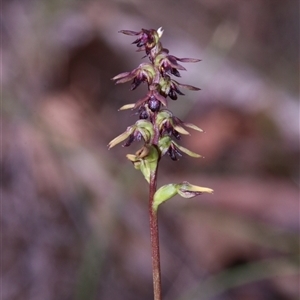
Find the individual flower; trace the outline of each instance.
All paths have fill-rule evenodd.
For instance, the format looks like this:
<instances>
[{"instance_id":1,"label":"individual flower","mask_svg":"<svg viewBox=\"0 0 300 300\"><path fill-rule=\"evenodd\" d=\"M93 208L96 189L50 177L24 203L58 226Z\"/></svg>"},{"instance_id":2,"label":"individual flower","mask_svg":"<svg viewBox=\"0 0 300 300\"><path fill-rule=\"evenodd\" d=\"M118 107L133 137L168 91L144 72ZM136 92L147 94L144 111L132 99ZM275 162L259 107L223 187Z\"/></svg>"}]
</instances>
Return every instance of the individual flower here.
<instances>
[{"instance_id":1,"label":"individual flower","mask_svg":"<svg viewBox=\"0 0 300 300\"><path fill-rule=\"evenodd\" d=\"M178 194L184 198L192 198L196 196L200 195L204 193L213 193L213 190L209 188L193 185L186 181L183 182L178 184L171 183L163 186L157 190L154 196L153 207L154 210L157 211L159 205L170 199L176 195Z\"/></svg>"},{"instance_id":2,"label":"individual flower","mask_svg":"<svg viewBox=\"0 0 300 300\"><path fill-rule=\"evenodd\" d=\"M167 133L167 134L172 135L178 139L180 139L180 134L187 135L189 135L189 132L183 128L183 126L191 128L200 132L204 131L195 125L190 123L186 123L182 121L178 118L174 116L173 116L172 112L166 109L160 111L157 115L156 119L156 123L158 127L159 131L161 135L162 136Z\"/></svg>"},{"instance_id":3,"label":"individual flower","mask_svg":"<svg viewBox=\"0 0 300 300\"><path fill-rule=\"evenodd\" d=\"M144 104L138 107L138 111L135 113L133 114L138 115L139 115L139 119L148 119L153 113L148 106L148 104L145 104L144 102ZM132 109L132 110L136 108L136 104L134 103L129 104L123 105L120 109L119 107L119 111L121 110Z\"/></svg>"},{"instance_id":4,"label":"individual flower","mask_svg":"<svg viewBox=\"0 0 300 300\"><path fill-rule=\"evenodd\" d=\"M140 170L143 174L148 183L150 182L150 177L156 169L158 161L158 157L159 155L157 150L154 146L146 144L134 154L127 154L127 158L132 162L135 168L135 169Z\"/></svg>"},{"instance_id":5,"label":"individual flower","mask_svg":"<svg viewBox=\"0 0 300 300\"><path fill-rule=\"evenodd\" d=\"M152 64L148 63L142 63L136 68L130 72L124 72L119 74L112 78L112 80L116 80L116 84L128 82L128 81L133 80L133 81L131 85L131 90L133 90L137 88L142 82L146 82L150 85L152 83L156 73Z\"/></svg>"},{"instance_id":6,"label":"individual flower","mask_svg":"<svg viewBox=\"0 0 300 300\"><path fill-rule=\"evenodd\" d=\"M161 156L165 155L167 153L170 157L172 160L177 161L178 159L177 155L178 156L182 156L182 152L192 157L198 158L202 156L198 154L191 151L190 150L179 145L168 136L165 136L161 138L158 143L158 146L161 152Z\"/></svg>"},{"instance_id":7,"label":"individual flower","mask_svg":"<svg viewBox=\"0 0 300 300\"><path fill-rule=\"evenodd\" d=\"M138 120L134 125L127 127L127 130L123 133L111 141L108 145L109 149L113 147L119 143L124 141L128 139L122 146L126 147L130 145L135 141L139 141L143 138L145 142L146 143L150 143L151 139L154 134L153 126L149 121L143 120Z\"/></svg>"},{"instance_id":8,"label":"individual flower","mask_svg":"<svg viewBox=\"0 0 300 300\"><path fill-rule=\"evenodd\" d=\"M201 187L199 186L193 185L186 181L185 181L180 184L177 185L178 190L177 191L179 195L185 198L192 198L196 196L200 195L204 193L213 193L213 189L205 187Z\"/></svg>"},{"instance_id":9,"label":"individual flower","mask_svg":"<svg viewBox=\"0 0 300 300\"><path fill-rule=\"evenodd\" d=\"M159 42L159 40L163 33L163 29L161 27L157 30L153 29L148 30L146 29L141 29L141 31L137 32L129 30L124 30L118 31L121 33L132 36L138 36L138 38L132 44L136 44L140 51L145 51L148 56L150 52Z\"/></svg>"},{"instance_id":10,"label":"individual flower","mask_svg":"<svg viewBox=\"0 0 300 300\"><path fill-rule=\"evenodd\" d=\"M167 49L163 49L155 58L154 63L155 65L159 70L163 76L166 74L171 74L175 76L180 77L180 74L178 70L186 70L183 66L178 63L177 61L184 62L197 62L201 61L199 59L187 58L179 58L175 56L171 55L168 54L168 50Z\"/></svg>"},{"instance_id":11,"label":"individual flower","mask_svg":"<svg viewBox=\"0 0 300 300\"><path fill-rule=\"evenodd\" d=\"M139 109L137 114L139 115L139 119L148 119L150 115L149 108L146 106L141 106Z\"/></svg>"},{"instance_id":12,"label":"individual flower","mask_svg":"<svg viewBox=\"0 0 300 300\"><path fill-rule=\"evenodd\" d=\"M146 96L138 100L135 104L133 108L138 108L147 104L149 108L152 112L158 112L160 109L162 103L163 106L167 106L167 102L165 97L162 96L159 92L159 85L157 84L153 84L149 86L149 91L146 95Z\"/></svg>"},{"instance_id":13,"label":"individual flower","mask_svg":"<svg viewBox=\"0 0 300 300\"><path fill-rule=\"evenodd\" d=\"M177 94L181 95L185 95L179 89L179 87L182 87L193 91L197 91L201 89L191 85L183 84L180 83L171 78L170 76L166 75L162 77L160 79L161 91L165 96L169 96L172 100L177 100Z\"/></svg>"},{"instance_id":14,"label":"individual flower","mask_svg":"<svg viewBox=\"0 0 300 300\"><path fill-rule=\"evenodd\" d=\"M137 115L139 115L139 119L148 119L152 112L150 110L148 106L149 105L143 105L139 107L138 112L134 113ZM133 104L127 104L121 107L119 110L134 109L135 107L135 103L131 103Z\"/></svg>"}]
</instances>

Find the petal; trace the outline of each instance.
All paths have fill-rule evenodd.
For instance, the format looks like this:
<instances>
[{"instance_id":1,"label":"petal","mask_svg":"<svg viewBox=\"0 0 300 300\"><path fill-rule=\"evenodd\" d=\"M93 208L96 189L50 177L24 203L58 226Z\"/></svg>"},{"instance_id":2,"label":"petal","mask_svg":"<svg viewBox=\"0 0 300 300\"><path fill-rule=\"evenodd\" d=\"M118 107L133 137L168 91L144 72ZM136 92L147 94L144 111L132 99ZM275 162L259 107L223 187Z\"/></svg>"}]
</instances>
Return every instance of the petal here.
<instances>
[{"instance_id":1,"label":"petal","mask_svg":"<svg viewBox=\"0 0 300 300\"><path fill-rule=\"evenodd\" d=\"M177 142L172 141L172 144L176 146L180 151L192 157L199 158L202 156L198 154L193 152L188 149L181 146L176 143Z\"/></svg>"},{"instance_id":2,"label":"petal","mask_svg":"<svg viewBox=\"0 0 300 300\"><path fill-rule=\"evenodd\" d=\"M138 170L140 170L141 160L134 155L132 154L128 154L126 155L127 159L128 159L134 164L134 168Z\"/></svg>"},{"instance_id":3,"label":"petal","mask_svg":"<svg viewBox=\"0 0 300 300\"><path fill-rule=\"evenodd\" d=\"M150 151L149 147L144 146L136 152L136 156L140 158L142 158L146 157L149 153Z\"/></svg>"},{"instance_id":4,"label":"petal","mask_svg":"<svg viewBox=\"0 0 300 300\"><path fill-rule=\"evenodd\" d=\"M130 161L135 162L138 160L137 156L132 154L127 154L126 156Z\"/></svg>"},{"instance_id":5,"label":"petal","mask_svg":"<svg viewBox=\"0 0 300 300\"><path fill-rule=\"evenodd\" d=\"M181 77L180 73L179 72L176 68L172 68L171 73L172 74L177 77Z\"/></svg>"},{"instance_id":6,"label":"petal","mask_svg":"<svg viewBox=\"0 0 300 300\"><path fill-rule=\"evenodd\" d=\"M127 104L118 109L118 111L130 109L133 109L135 105L135 103L131 104Z\"/></svg>"},{"instance_id":7,"label":"petal","mask_svg":"<svg viewBox=\"0 0 300 300\"><path fill-rule=\"evenodd\" d=\"M203 130L195 125L190 123L186 123L181 120L177 117L174 116L173 118L174 124L179 125L179 126L182 125L186 127L191 128L200 132L203 132Z\"/></svg>"},{"instance_id":8,"label":"petal","mask_svg":"<svg viewBox=\"0 0 300 300\"><path fill-rule=\"evenodd\" d=\"M127 82L135 78L136 76L136 74L134 73L129 73L129 75L122 78L118 80L117 80L115 84L118 84Z\"/></svg>"},{"instance_id":9,"label":"petal","mask_svg":"<svg viewBox=\"0 0 300 300\"><path fill-rule=\"evenodd\" d=\"M134 90L144 81L140 80L139 80L135 77L131 85L130 90Z\"/></svg>"},{"instance_id":10,"label":"petal","mask_svg":"<svg viewBox=\"0 0 300 300\"><path fill-rule=\"evenodd\" d=\"M171 89L175 91L177 93L181 95L185 95L179 90L178 86L180 85L178 85L173 82L172 81L171 88Z\"/></svg>"},{"instance_id":11,"label":"petal","mask_svg":"<svg viewBox=\"0 0 300 300\"><path fill-rule=\"evenodd\" d=\"M178 156L182 156L182 155L177 148L174 148L170 147L167 152L167 153L173 161L178 161L178 159L177 154Z\"/></svg>"},{"instance_id":12,"label":"petal","mask_svg":"<svg viewBox=\"0 0 300 300\"><path fill-rule=\"evenodd\" d=\"M177 60L181 62L197 62L202 61L200 59L188 58L181 58L175 57L176 59Z\"/></svg>"},{"instance_id":13,"label":"petal","mask_svg":"<svg viewBox=\"0 0 300 300\"><path fill-rule=\"evenodd\" d=\"M124 33L122 34L133 36L138 35L142 32L137 32L129 30L121 30L117 32L122 33Z\"/></svg>"},{"instance_id":14,"label":"petal","mask_svg":"<svg viewBox=\"0 0 300 300\"><path fill-rule=\"evenodd\" d=\"M169 55L167 56L168 62L168 64L173 68L180 70L186 70L186 68L179 64L177 62L176 58L173 56Z\"/></svg>"},{"instance_id":15,"label":"petal","mask_svg":"<svg viewBox=\"0 0 300 300\"><path fill-rule=\"evenodd\" d=\"M157 100L158 100L165 106L167 106L167 101L165 97L164 97L156 91L154 91L153 94Z\"/></svg>"},{"instance_id":16,"label":"petal","mask_svg":"<svg viewBox=\"0 0 300 300\"><path fill-rule=\"evenodd\" d=\"M126 142L121 146L126 147L127 147L131 145L135 140L138 140L135 136L134 134L131 134L128 138Z\"/></svg>"},{"instance_id":17,"label":"petal","mask_svg":"<svg viewBox=\"0 0 300 300\"><path fill-rule=\"evenodd\" d=\"M176 82L178 86L180 86L187 89L194 91L198 91L202 89L199 88L191 85L183 84Z\"/></svg>"},{"instance_id":18,"label":"petal","mask_svg":"<svg viewBox=\"0 0 300 300\"><path fill-rule=\"evenodd\" d=\"M138 100L137 101L134 106L134 109L139 107L149 99L149 95L144 96L146 97L141 98Z\"/></svg>"},{"instance_id":19,"label":"petal","mask_svg":"<svg viewBox=\"0 0 300 300\"><path fill-rule=\"evenodd\" d=\"M182 127L178 125L176 125L172 127L181 134L185 135L189 135L191 134Z\"/></svg>"},{"instance_id":20,"label":"petal","mask_svg":"<svg viewBox=\"0 0 300 300\"><path fill-rule=\"evenodd\" d=\"M159 29L158 27L157 33L159 37L160 39L164 31L162 27L160 27Z\"/></svg>"},{"instance_id":21,"label":"petal","mask_svg":"<svg viewBox=\"0 0 300 300\"><path fill-rule=\"evenodd\" d=\"M190 184L189 182L184 182L182 183L177 185L178 190L177 191L179 195L185 198L192 198L203 193L213 193L213 190L209 188L205 187L202 187Z\"/></svg>"},{"instance_id":22,"label":"petal","mask_svg":"<svg viewBox=\"0 0 300 300\"><path fill-rule=\"evenodd\" d=\"M183 182L183 184L181 188L183 190L189 190L191 192L202 192L213 193L213 190L209 188L205 187L202 187L191 184L188 182Z\"/></svg>"},{"instance_id":23,"label":"petal","mask_svg":"<svg viewBox=\"0 0 300 300\"><path fill-rule=\"evenodd\" d=\"M115 80L126 77L127 76L132 72L124 72L122 73L121 73L117 75L112 78L111 79L111 80Z\"/></svg>"},{"instance_id":24,"label":"petal","mask_svg":"<svg viewBox=\"0 0 300 300\"><path fill-rule=\"evenodd\" d=\"M185 126L193 129L200 132L204 132L202 129L195 125L190 123L183 123L184 125Z\"/></svg>"},{"instance_id":25,"label":"petal","mask_svg":"<svg viewBox=\"0 0 300 300\"><path fill-rule=\"evenodd\" d=\"M128 127L126 131L115 138L108 144L108 148L110 149L119 143L123 142L125 140L132 134L135 129L135 127L133 126L129 126L131 127Z\"/></svg>"},{"instance_id":26,"label":"petal","mask_svg":"<svg viewBox=\"0 0 300 300\"><path fill-rule=\"evenodd\" d=\"M173 101L177 100L178 97L175 91L176 90L170 89L167 95L171 98L169 99L175 100Z\"/></svg>"}]
</instances>

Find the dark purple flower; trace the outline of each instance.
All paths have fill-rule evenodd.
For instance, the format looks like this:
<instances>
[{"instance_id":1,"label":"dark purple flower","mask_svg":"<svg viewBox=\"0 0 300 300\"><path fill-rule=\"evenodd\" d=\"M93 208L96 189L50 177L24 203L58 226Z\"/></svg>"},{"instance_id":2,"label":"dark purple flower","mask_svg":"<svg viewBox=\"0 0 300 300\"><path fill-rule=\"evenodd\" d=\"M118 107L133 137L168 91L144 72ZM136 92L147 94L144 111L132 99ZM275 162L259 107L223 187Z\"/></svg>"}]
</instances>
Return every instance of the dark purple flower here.
<instances>
[{"instance_id":1,"label":"dark purple flower","mask_svg":"<svg viewBox=\"0 0 300 300\"><path fill-rule=\"evenodd\" d=\"M119 74L112 78L112 80L116 80L116 84L128 82L128 81L133 80L131 86L131 90L133 90L137 88L142 82L147 82L149 86L152 82L155 75L155 71L153 65L149 63L142 63L135 69L130 72L124 72Z\"/></svg>"},{"instance_id":2,"label":"dark purple flower","mask_svg":"<svg viewBox=\"0 0 300 300\"><path fill-rule=\"evenodd\" d=\"M147 110L144 106L141 106L139 109L138 113L139 115L139 119L148 119L149 115L148 111Z\"/></svg>"},{"instance_id":3,"label":"dark purple flower","mask_svg":"<svg viewBox=\"0 0 300 300\"><path fill-rule=\"evenodd\" d=\"M182 156L182 153L184 153L192 157L198 158L196 157L201 157L200 155L191 151L190 150L179 145L174 141L172 140L170 136L165 136L159 139L159 141L158 146L161 152L161 154L162 156L166 154L166 153L170 156L172 160L178 160L178 156Z\"/></svg>"},{"instance_id":4,"label":"dark purple flower","mask_svg":"<svg viewBox=\"0 0 300 300\"><path fill-rule=\"evenodd\" d=\"M124 30L118 31L121 33L132 36L138 36L136 40L132 44L136 44L140 51L145 51L148 56L150 52L159 42L159 38L161 37L163 31L160 27L158 30L152 29L146 30L148 29L141 29L141 31L137 32L129 30Z\"/></svg>"},{"instance_id":5,"label":"dark purple flower","mask_svg":"<svg viewBox=\"0 0 300 300\"><path fill-rule=\"evenodd\" d=\"M127 141L122 145L126 147L130 145L135 141L139 141L143 139L145 143L149 143L154 133L153 126L149 121L143 120L138 120L134 125L127 127L126 131L118 136L114 139L108 144L109 149L113 147L117 144L126 140L127 138Z\"/></svg>"},{"instance_id":6,"label":"dark purple flower","mask_svg":"<svg viewBox=\"0 0 300 300\"><path fill-rule=\"evenodd\" d=\"M189 135L189 132L183 128L186 127L191 128L200 132L204 131L195 125L181 121L180 119L174 116L173 116L172 112L166 109L162 109L157 115L156 119L156 123L158 127L161 136L167 135L171 136L172 135L177 139L179 140L181 138L181 134L185 135Z\"/></svg>"},{"instance_id":7,"label":"dark purple flower","mask_svg":"<svg viewBox=\"0 0 300 300\"><path fill-rule=\"evenodd\" d=\"M179 58L175 56L171 55L168 54L168 51L164 51L167 49L163 49L156 57L154 62L163 76L166 74L171 74L175 76L180 77L180 74L178 70L186 70L183 66L178 63L177 61L184 62L197 62L201 61L199 59L187 58Z\"/></svg>"},{"instance_id":8,"label":"dark purple flower","mask_svg":"<svg viewBox=\"0 0 300 300\"><path fill-rule=\"evenodd\" d=\"M161 93L162 91L163 95L168 96L173 100L177 100L177 94L182 95L184 95L179 88L180 87L186 88L190 90L196 91L201 90L198 88L190 85L182 84L172 79L171 78L170 76L166 75L165 76L161 78Z\"/></svg>"},{"instance_id":9,"label":"dark purple flower","mask_svg":"<svg viewBox=\"0 0 300 300\"><path fill-rule=\"evenodd\" d=\"M157 111L155 112L159 111L161 104L164 106L167 106L167 101L165 97L158 92L157 84L153 84L149 86L149 91L146 96L138 100L135 104L133 108L138 108L146 105L147 104L149 108L152 112Z\"/></svg>"},{"instance_id":10,"label":"dark purple flower","mask_svg":"<svg viewBox=\"0 0 300 300\"><path fill-rule=\"evenodd\" d=\"M172 144L168 150L167 153L173 161L178 161L178 156L180 156L181 158L182 155L178 148Z\"/></svg>"}]
</instances>

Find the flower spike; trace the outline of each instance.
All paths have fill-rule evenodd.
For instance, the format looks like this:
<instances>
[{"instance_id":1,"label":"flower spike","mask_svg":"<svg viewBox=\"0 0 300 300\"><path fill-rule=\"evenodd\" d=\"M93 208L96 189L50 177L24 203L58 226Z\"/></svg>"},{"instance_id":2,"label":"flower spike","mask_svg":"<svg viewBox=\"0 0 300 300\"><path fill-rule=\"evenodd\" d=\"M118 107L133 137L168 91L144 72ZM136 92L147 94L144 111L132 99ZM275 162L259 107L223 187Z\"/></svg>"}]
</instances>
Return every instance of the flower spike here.
<instances>
[{"instance_id":1,"label":"flower spike","mask_svg":"<svg viewBox=\"0 0 300 300\"><path fill-rule=\"evenodd\" d=\"M176 100L184 94L181 90L186 89L199 92L200 88L176 81L173 77L181 77L180 72L187 69L180 63L195 63L201 60L192 58L180 58L171 54L168 49L164 48L160 41L163 34L163 28L156 29L143 29L139 31L123 30L119 32L134 37L132 44L136 44L138 52L143 51L149 61L141 63L138 67L129 72L123 72L113 77L115 84L130 82L130 90L134 90L142 84L146 85L147 89L146 95L133 103L123 105L119 110L133 110L132 115L137 116L138 120L108 144L109 150L121 142L123 147L131 146L136 141L142 142L143 146L133 154L127 154L127 158L133 165L135 169L140 170L149 185L149 211L153 269L154 300L161 300L161 287L159 253L159 245L157 215L158 206L178 194L187 199L206 193L212 194L212 189L191 184L186 181L177 184L171 183L157 189L157 178L159 162L167 154L173 161L177 161L184 153L197 159L202 156L180 145L178 141L185 135L190 135L189 128L202 133L202 129L193 124L184 122L173 114L168 107L168 97L172 100Z\"/></svg>"}]
</instances>

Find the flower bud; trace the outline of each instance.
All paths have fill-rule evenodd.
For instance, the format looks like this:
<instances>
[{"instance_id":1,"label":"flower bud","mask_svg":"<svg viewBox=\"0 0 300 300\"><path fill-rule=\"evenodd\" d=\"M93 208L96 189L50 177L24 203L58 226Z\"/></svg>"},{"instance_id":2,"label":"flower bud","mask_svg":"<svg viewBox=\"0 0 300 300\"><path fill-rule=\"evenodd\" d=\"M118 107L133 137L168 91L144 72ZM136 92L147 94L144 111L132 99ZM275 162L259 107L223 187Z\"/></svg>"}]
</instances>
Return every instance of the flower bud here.
<instances>
[{"instance_id":1,"label":"flower bud","mask_svg":"<svg viewBox=\"0 0 300 300\"><path fill-rule=\"evenodd\" d=\"M159 205L170 199L176 195L177 194L183 197L184 198L192 198L196 196L200 195L203 193L213 193L213 190L209 188L193 185L188 182L185 181L179 184L168 184L163 186L157 190L154 196L153 207L154 210L157 211Z\"/></svg>"},{"instance_id":2,"label":"flower bud","mask_svg":"<svg viewBox=\"0 0 300 300\"><path fill-rule=\"evenodd\" d=\"M145 145L133 155L128 153L127 157L134 165L135 169L137 169L141 171L148 183L150 182L150 176L155 172L157 165L159 157L157 150L154 146L150 145Z\"/></svg>"}]
</instances>

